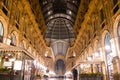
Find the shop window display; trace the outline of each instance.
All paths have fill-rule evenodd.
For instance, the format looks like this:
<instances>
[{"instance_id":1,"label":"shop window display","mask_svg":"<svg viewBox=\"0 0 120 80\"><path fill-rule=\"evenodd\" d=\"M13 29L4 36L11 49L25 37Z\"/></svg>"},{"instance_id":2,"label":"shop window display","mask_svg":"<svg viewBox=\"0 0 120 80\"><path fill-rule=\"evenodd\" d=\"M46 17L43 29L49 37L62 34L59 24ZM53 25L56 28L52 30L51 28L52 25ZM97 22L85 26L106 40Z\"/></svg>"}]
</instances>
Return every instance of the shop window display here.
<instances>
[{"instance_id":1,"label":"shop window display","mask_svg":"<svg viewBox=\"0 0 120 80\"><path fill-rule=\"evenodd\" d=\"M33 74L33 70L32 70L34 66L33 63L33 59L32 59L29 57L27 55L24 61L25 65L24 70L24 77L25 75L24 80L31 80L31 79L33 76L32 72Z\"/></svg>"},{"instance_id":2,"label":"shop window display","mask_svg":"<svg viewBox=\"0 0 120 80\"><path fill-rule=\"evenodd\" d=\"M12 69L13 63L13 62L15 59L15 53L5 53L1 52L0 55L0 68L4 70L8 70L7 69L9 70Z\"/></svg>"},{"instance_id":3,"label":"shop window display","mask_svg":"<svg viewBox=\"0 0 120 80\"><path fill-rule=\"evenodd\" d=\"M6 80L8 80L8 78L11 80L30 80L34 78L34 67L33 60L35 60L28 55L22 52L0 52L0 80L2 80L1 75L3 78L3 79ZM4 79L6 77L3 77L3 74L5 76L9 76L7 79Z\"/></svg>"}]
</instances>

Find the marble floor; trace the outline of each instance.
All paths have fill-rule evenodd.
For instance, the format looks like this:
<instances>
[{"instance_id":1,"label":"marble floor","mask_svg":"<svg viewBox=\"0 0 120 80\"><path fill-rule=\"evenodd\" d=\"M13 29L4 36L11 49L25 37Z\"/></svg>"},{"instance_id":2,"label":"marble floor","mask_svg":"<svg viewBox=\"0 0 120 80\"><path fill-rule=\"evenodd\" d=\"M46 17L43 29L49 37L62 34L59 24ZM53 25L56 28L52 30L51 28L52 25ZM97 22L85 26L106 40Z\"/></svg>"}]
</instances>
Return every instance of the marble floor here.
<instances>
[{"instance_id":1,"label":"marble floor","mask_svg":"<svg viewBox=\"0 0 120 80\"><path fill-rule=\"evenodd\" d=\"M50 79L48 80L73 80L73 79L61 78L52 78Z\"/></svg>"},{"instance_id":2,"label":"marble floor","mask_svg":"<svg viewBox=\"0 0 120 80\"><path fill-rule=\"evenodd\" d=\"M72 80L74 79L62 78L51 78L47 79L41 79L44 80Z\"/></svg>"}]
</instances>

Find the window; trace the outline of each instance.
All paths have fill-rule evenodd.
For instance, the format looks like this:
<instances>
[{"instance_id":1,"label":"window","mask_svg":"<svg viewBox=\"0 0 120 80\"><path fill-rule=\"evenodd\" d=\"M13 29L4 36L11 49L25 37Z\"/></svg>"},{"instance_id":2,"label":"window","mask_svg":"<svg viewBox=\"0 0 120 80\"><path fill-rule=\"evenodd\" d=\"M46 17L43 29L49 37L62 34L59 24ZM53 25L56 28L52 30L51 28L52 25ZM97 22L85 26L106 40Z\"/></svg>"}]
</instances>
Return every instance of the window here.
<instances>
[{"instance_id":1,"label":"window","mask_svg":"<svg viewBox=\"0 0 120 80\"><path fill-rule=\"evenodd\" d=\"M119 44L120 47L120 22L118 24L117 31Z\"/></svg>"},{"instance_id":2,"label":"window","mask_svg":"<svg viewBox=\"0 0 120 80\"><path fill-rule=\"evenodd\" d=\"M114 8L113 10L114 14L118 11L119 7L117 3L118 3L118 0L113 0L113 4Z\"/></svg>"},{"instance_id":3,"label":"window","mask_svg":"<svg viewBox=\"0 0 120 80\"><path fill-rule=\"evenodd\" d=\"M27 25L25 21L23 21L23 26L24 36L26 39L26 27Z\"/></svg>"},{"instance_id":4,"label":"window","mask_svg":"<svg viewBox=\"0 0 120 80\"><path fill-rule=\"evenodd\" d=\"M20 13L19 9L16 13L16 20L18 24L19 22Z\"/></svg>"},{"instance_id":5,"label":"window","mask_svg":"<svg viewBox=\"0 0 120 80\"><path fill-rule=\"evenodd\" d=\"M102 28L104 28L105 24L104 23L104 17L105 19L104 13L102 8L100 11L100 15L102 24Z\"/></svg>"},{"instance_id":6,"label":"window","mask_svg":"<svg viewBox=\"0 0 120 80\"><path fill-rule=\"evenodd\" d=\"M4 0L3 3L4 4L2 10L5 14L6 16L8 12L8 11L7 7L8 9L8 0Z\"/></svg>"},{"instance_id":7,"label":"window","mask_svg":"<svg viewBox=\"0 0 120 80\"><path fill-rule=\"evenodd\" d=\"M53 4L54 10L53 8L54 12L55 13L66 13L66 2L63 0L55 0ZM62 6L61 7L61 5L62 5Z\"/></svg>"},{"instance_id":8,"label":"window","mask_svg":"<svg viewBox=\"0 0 120 80\"><path fill-rule=\"evenodd\" d=\"M26 22L24 22L24 26L23 30L26 35L26 26L27 26Z\"/></svg>"},{"instance_id":9,"label":"window","mask_svg":"<svg viewBox=\"0 0 120 80\"><path fill-rule=\"evenodd\" d=\"M118 32L118 37L120 37L120 21L118 24L117 34Z\"/></svg>"},{"instance_id":10,"label":"window","mask_svg":"<svg viewBox=\"0 0 120 80\"><path fill-rule=\"evenodd\" d=\"M3 3L6 8L8 7L8 0L4 0Z\"/></svg>"},{"instance_id":11,"label":"window","mask_svg":"<svg viewBox=\"0 0 120 80\"><path fill-rule=\"evenodd\" d=\"M88 40L90 40L91 36L90 30L88 30Z\"/></svg>"},{"instance_id":12,"label":"window","mask_svg":"<svg viewBox=\"0 0 120 80\"><path fill-rule=\"evenodd\" d=\"M118 0L113 0L114 7L116 4L117 4Z\"/></svg>"},{"instance_id":13,"label":"window","mask_svg":"<svg viewBox=\"0 0 120 80\"><path fill-rule=\"evenodd\" d=\"M100 11L101 20L103 23L104 19L104 13L102 8Z\"/></svg>"},{"instance_id":14,"label":"window","mask_svg":"<svg viewBox=\"0 0 120 80\"><path fill-rule=\"evenodd\" d=\"M31 53L31 48L29 47L27 51L30 53Z\"/></svg>"},{"instance_id":15,"label":"window","mask_svg":"<svg viewBox=\"0 0 120 80\"><path fill-rule=\"evenodd\" d=\"M113 56L111 56L112 54L111 49L111 45L110 40L111 38L109 33L107 33L105 37L105 48L106 46L108 47L106 48L105 49L106 57L107 66L108 74L108 80L113 80L113 71L114 73L113 68L113 63L112 65Z\"/></svg>"},{"instance_id":16,"label":"window","mask_svg":"<svg viewBox=\"0 0 120 80\"><path fill-rule=\"evenodd\" d=\"M1 21L0 22L0 42L4 41L3 40L3 25Z\"/></svg>"},{"instance_id":17,"label":"window","mask_svg":"<svg viewBox=\"0 0 120 80\"><path fill-rule=\"evenodd\" d=\"M11 36L11 41L10 45L15 46L16 46L16 37L13 33Z\"/></svg>"},{"instance_id":18,"label":"window","mask_svg":"<svg viewBox=\"0 0 120 80\"><path fill-rule=\"evenodd\" d=\"M20 47L24 48L24 43L23 40L20 44Z\"/></svg>"},{"instance_id":19,"label":"window","mask_svg":"<svg viewBox=\"0 0 120 80\"><path fill-rule=\"evenodd\" d=\"M17 10L16 15L16 28L19 29L19 22L20 12L21 11Z\"/></svg>"},{"instance_id":20,"label":"window","mask_svg":"<svg viewBox=\"0 0 120 80\"><path fill-rule=\"evenodd\" d=\"M100 64L96 64L97 70L97 72L101 72L102 70L101 69L101 65Z\"/></svg>"}]
</instances>

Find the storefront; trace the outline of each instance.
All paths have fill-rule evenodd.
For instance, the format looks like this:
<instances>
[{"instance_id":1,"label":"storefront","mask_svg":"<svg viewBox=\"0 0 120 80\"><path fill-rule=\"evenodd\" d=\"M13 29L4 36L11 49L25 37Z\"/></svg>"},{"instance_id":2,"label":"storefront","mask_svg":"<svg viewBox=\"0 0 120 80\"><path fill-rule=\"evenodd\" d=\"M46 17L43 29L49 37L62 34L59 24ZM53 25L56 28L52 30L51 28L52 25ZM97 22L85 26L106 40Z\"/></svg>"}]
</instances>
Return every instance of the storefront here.
<instances>
[{"instance_id":1,"label":"storefront","mask_svg":"<svg viewBox=\"0 0 120 80\"><path fill-rule=\"evenodd\" d=\"M22 48L18 47L10 46L1 44L0 49L0 80L32 80L32 78L34 78L35 69L34 62L33 64L34 59L30 54L30 53Z\"/></svg>"}]
</instances>

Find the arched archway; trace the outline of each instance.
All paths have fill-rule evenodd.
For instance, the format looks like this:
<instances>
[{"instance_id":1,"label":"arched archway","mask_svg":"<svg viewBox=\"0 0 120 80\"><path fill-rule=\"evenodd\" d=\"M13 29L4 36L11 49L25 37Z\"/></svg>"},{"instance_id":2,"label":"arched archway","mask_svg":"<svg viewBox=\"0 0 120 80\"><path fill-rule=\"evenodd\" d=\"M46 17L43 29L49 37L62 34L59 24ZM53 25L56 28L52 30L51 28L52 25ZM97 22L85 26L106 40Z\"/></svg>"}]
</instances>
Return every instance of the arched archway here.
<instances>
[{"instance_id":1,"label":"arched archway","mask_svg":"<svg viewBox=\"0 0 120 80\"><path fill-rule=\"evenodd\" d=\"M65 64L63 60L62 59L58 59L55 64L55 71L58 76L60 76L64 75L65 71Z\"/></svg>"}]
</instances>

